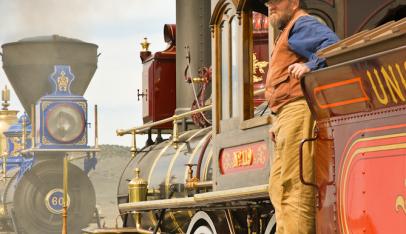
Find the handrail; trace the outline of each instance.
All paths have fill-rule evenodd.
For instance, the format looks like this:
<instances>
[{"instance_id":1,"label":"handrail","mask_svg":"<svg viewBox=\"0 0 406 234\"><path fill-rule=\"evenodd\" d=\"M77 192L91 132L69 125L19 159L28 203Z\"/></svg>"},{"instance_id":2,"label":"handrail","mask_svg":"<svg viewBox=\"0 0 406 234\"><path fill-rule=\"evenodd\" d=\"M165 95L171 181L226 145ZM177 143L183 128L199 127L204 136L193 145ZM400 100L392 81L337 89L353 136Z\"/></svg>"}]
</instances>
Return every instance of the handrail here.
<instances>
[{"instance_id":1,"label":"handrail","mask_svg":"<svg viewBox=\"0 0 406 234\"><path fill-rule=\"evenodd\" d=\"M207 106L197 109L176 115L176 114L171 117L154 122L145 124L141 126L127 129L117 129L116 132L117 136L132 135L132 141L130 150L132 157L135 157L137 153L136 142L136 135L144 133L149 130L153 127L161 125L165 123L172 122L173 124L172 142L175 148L179 142L178 129L178 120L184 119L184 118L194 114L204 112L212 109L212 105L207 105ZM264 93L266 89L255 90L254 95L259 95Z\"/></svg>"},{"instance_id":2,"label":"handrail","mask_svg":"<svg viewBox=\"0 0 406 234\"><path fill-rule=\"evenodd\" d=\"M254 91L254 96L259 95L265 93L265 88L257 90Z\"/></svg>"},{"instance_id":3,"label":"handrail","mask_svg":"<svg viewBox=\"0 0 406 234\"><path fill-rule=\"evenodd\" d=\"M212 104L204 107L176 115L174 115L171 117L164 119L162 119L152 123L148 123L143 125L139 127L135 127L127 129L117 129L116 132L117 136L122 136L132 134L142 133L148 130L153 127L166 123L173 122L171 121L182 119L188 116L201 112L210 110L212 108ZM259 89L254 92L254 95L257 95L265 93L265 89Z\"/></svg>"},{"instance_id":4,"label":"handrail","mask_svg":"<svg viewBox=\"0 0 406 234\"><path fill-rule=\"evenodd\" d=\"M142 133L151 128L166 123L182 119L193 114L205 111L211 110L212 106L213 105L209 105L204 107L176 115L174 115L171 117L154 122L145 124L141 126L127 129L117 129L116 132L117 136L122 136L132 134ZM265 88L254 91L254 95L259 95L265 93Z\"/></svg>"},{"instance_id":5,"label":"handrail","mask_svg":"<svg viewBox=\"0 0 406 234\"><path fill-rule=\"evenodd\" d=\"M119 136L127 135L131 134L132 136L132 141L130 150L132 158L133 157L135 157L137 153L136 142L136 135L144 132L155 126L158 126L165 123L172 122L173 124L172 142L176 148L179 142L178 129L178 125L177 121L193 114L198 113L209 110L211 110L212 106L213 105L209 105L204 107L176 115L174 115L171 117L154 122L142 125L143 126L138 127L134 127L129 129L124 129L126 130L120 129L116 130L116 134Z\"/></svg>"},{"instance_id":6,"label":"handrail","mask_svg":"<svg viewBox=\"0 0 406 234\"><path fill-rule=\"evenodd\" d=\"M127 135L132 134L142 133L151 128L162 124L179 120L196 113L199 113L205 111L211 110L212 106L213 105L209 105L204 107L176 115L174 115L171 117L164 119L151 123L145 124L139 127L135 127L128 129L120 129L116 130L116 134L119 136Z\"/></svg>"}]
</instances>

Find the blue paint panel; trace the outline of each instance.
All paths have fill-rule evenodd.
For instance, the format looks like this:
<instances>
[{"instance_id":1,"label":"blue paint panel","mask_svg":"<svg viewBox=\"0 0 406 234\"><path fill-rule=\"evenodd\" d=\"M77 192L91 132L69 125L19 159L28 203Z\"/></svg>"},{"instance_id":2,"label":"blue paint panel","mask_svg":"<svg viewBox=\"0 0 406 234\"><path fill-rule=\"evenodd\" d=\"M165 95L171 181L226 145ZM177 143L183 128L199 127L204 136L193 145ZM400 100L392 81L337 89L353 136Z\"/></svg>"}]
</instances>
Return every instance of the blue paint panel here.
<instances>
[{"instance_id":1,"label":"blue paint panel","mask_svg":"<svg viewBox=\"0 0 406 234\"><path fill-rule=\"evenodd\" d=\"M50 95L57 96L72 96L70 88L72 82L75 78L75 77L71 71L71 67L68 65L55 65L54 67L54 71L55 72L50 75L49 79L53 85L53 93Z\"/></svg>"}]
</instances>

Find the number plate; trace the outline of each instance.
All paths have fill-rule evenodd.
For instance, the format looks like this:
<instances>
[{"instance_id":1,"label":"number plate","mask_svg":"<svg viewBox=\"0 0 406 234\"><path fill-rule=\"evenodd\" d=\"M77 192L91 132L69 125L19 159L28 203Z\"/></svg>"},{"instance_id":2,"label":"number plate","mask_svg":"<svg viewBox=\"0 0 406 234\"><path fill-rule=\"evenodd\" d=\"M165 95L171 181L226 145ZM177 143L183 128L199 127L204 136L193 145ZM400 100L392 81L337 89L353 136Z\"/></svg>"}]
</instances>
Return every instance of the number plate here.
<instances>
[{"instance_id":1,"label":"number plate","mask_svg":"<svg viewBox=\"0 0 406 234\"><path fill-rule=\"evenodd\" d=\"M49 191L45 199L45 204L48 210L52 213L57 214L61 214L63 211L63 190L61 189L54 189L50 191ZM70 203L70 199L68 194L67 199L67 205L69 208Z\"/></svg>"}]
</instances>

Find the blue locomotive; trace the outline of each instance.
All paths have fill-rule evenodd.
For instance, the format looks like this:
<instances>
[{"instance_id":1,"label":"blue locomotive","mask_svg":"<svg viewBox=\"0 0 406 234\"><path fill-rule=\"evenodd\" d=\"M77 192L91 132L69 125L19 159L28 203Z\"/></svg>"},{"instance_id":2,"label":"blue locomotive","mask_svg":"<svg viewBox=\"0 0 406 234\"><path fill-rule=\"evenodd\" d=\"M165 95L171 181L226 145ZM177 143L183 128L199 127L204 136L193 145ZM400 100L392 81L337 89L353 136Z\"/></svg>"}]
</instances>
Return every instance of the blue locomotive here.
<instances>
[{"instance_id":1,"label":"blue locomotive","mask_svg":"<svg viewBox=\"0 0 406 234\"><path fill-rule=\"evenodd\" d=\"M87 173L77 166L71 163L67 165L68 170L66 204L64 204L63 176L64 172L63 162L65 157L72 158L72 151L76 155L90 155L95 153L97 149L88 145L88 105L83 96L97 68L97 45L74 39L54 35L49 37L41 37L29 38L2 45L3 68L10 82L17 94L27 114L23 114L15 124L17 117L17 111L7 110L9 93L6 89L3 93L3 109L0 114L1 129L3 133L1 147L2 182L0 186L1 197L0 220L0 229L17 233L60 233L63 223L62 214L66 205L66 209L69 214L66 226L70 233L79 233L82 228L86 227L93 218L96 204L95 191Z\"/></svg>"}]
</instances>

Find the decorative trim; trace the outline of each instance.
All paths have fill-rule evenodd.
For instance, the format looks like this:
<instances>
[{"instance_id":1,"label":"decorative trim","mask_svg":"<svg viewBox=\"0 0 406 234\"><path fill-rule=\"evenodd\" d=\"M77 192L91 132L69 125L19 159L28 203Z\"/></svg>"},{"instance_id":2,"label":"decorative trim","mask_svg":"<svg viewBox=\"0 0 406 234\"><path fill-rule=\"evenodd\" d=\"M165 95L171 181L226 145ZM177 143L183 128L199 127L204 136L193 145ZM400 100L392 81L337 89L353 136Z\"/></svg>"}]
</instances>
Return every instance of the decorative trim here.
<instances>
[{"instance_id":1,"label":"decorative trim","mask_svg":"<svg viewBox=\"0 0 406 234\"><path fill-rule=\"evenodd\" d=\"M227 7L230 3L229 4L228 0L220 0L217 4L213 11L212 16L210 20L210 26L215 26L220 24L222 19L222 15L223 15Z\"/></svg>"}]
</instances>

